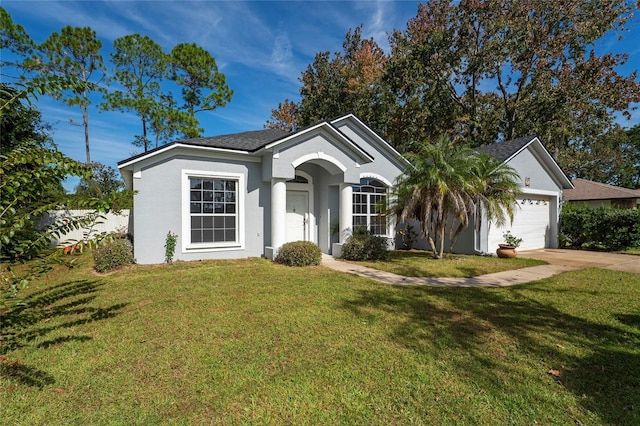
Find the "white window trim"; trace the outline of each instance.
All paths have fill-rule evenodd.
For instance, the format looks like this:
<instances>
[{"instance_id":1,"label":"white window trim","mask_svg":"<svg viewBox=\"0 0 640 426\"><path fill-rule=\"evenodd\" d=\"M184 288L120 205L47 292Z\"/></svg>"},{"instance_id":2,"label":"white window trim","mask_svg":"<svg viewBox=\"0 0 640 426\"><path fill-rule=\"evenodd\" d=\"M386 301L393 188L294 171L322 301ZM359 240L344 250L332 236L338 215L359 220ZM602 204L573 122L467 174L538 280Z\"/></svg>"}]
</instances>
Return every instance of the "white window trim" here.
<instances>
[{"instance_id":1,"label":"white window trim","mask_svg":"<svg viewBox=\"0 0 640 426\"><path fill-rule=\"evenodd\" d=\"M245 184L245 175L241 173L219 173L208 171L183 169L181 185L182 191L182 253L192 253L237 250L241 250L245 248L245 211L244 206L246 189ZM234 242L214 243L190 243L191 229L190 196L190 178L221 179L237 180L237 231L238 241Z\"/></svg>"},{"instance_id":2,"label":"white window trim","mask_svg":"<svg viewBox=\"0 0 640 426\"><path fill-rule=\"evenodd\" d=\"M381 182L387 186L388 190L393 186L392 182L383 176L376 173L370 172L360 173L360 179L367 178L372 178L377 180Z\"/></svg>"},{"instance_id":3,"label":"white window trim","mask_svg":"<svg viewBox=\"0 0 640 426\"><path fill-rule=\"evenodd\" d=\"M391 183L387 179L382 176L375 173L368 172L360 174L360 180L367 178L373 179L377 180L382 183L386 186L386 191L385 196L388 203L390 201L391 191ZM387 216L386 219L386 234L382 235L383 234L377 235L381 237L392 238L394 235L395 222L393 224L391 218ZM353 222L353 216L363 216L360 214L352 213L352 224ZM366 214L368 220L372 215ZM369 192L364 194L370 194ZM352 203L353 206L353 200Z\"/></svg>"},{"instance_id":4,"label":"white window trim","mask_svg":"<svg viewBox=\"0 0 640 426\"><path fill-rule=\"evenodd\" d=\"M395 200L392 195L393 183L383 176L379 174L372 172L364 172L360 174L360 179L367 178L372 178L377 180L381 182L386 185L387 189L386 198L387 196L387 206ZM395 220L396 220L394 215L392 215L387 217L387 224L386 235L383 237L391 238L395 238L395 227L396 225Z\"/></svg>"}]
</instances>

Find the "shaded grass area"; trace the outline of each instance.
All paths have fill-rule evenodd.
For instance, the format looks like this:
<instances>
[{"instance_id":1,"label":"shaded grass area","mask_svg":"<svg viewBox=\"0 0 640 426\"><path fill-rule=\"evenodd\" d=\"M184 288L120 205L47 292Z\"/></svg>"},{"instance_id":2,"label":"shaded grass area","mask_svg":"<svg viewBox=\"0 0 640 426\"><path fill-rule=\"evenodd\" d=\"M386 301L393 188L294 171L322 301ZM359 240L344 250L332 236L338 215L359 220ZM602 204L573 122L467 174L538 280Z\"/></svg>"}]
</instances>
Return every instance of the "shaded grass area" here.
<instances>
[{"instance_id":1,"label":"shaded grass area","mask_svg":"<svg viewBox=\"0 0 640 426\"><path fill-rule=\"evenodd\" d=\"M152 267L134 267L106 277L93 277L86 268L48 277L48 281L34 284L24 295L25 306L10 308L2 315L0 378L0 416L6 424L419 424L640 424L640 275L593 269L569 273L532 284L501 289L393 287L319 267L289 268L260 259L231 261L192 262Z\"/></svg>"},{"instance_id":2,"label":"shaded grass area","mask_svg":"<svg viewBox=\"0 0 640 426\"><path fill-rule=\"evenodd\" d=\"M409 277L457 277L464 278L540 265L548 263L540 260L517 257L512 259L504 259L493 256L449 255L442 259L434 259L430 252L417 250L410 251L392 251L388 260L384 261L374 261L350 262L360 265Z\"/></svg>"}]
</instances>

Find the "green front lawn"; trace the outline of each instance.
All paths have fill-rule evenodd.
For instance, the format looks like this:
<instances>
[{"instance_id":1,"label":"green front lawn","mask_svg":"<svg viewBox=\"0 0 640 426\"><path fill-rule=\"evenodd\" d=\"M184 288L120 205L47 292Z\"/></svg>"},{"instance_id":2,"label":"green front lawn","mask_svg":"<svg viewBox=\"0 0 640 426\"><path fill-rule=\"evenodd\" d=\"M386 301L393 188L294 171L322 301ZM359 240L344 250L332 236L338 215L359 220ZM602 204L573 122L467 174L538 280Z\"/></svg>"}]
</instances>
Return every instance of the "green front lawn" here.
<instances>
[{"instance_id":1,"label":"green front lawn","mask_svg":"<svg viewBox=\"0 0 640 426\"><path fill-rule=\"evenodd\" d=\"M512 259L503 259L493 256L449 255L442 259L433 259L431 252L413 250L411 251L391 251L389 260L381 261L351 262L353 263L409 277L470 277L546 264L546 262L540 260L517 257Z\"/></svg>"},{"instance_id":2,"label":"green front lawn","mask_svg":"<svg viewBox=\"0 0 640 426\"><path fill-rule=\"evenodd\" d=\"M640 424L640 275L593 269L569 273L535 283L507 288L455 288L393 287L321 267L289 268L260 259L233 261L209 261L131 268L102 278L92 274L88 267L54 273L22 293L26 306L6 309L2 316L0 378L0 418L3 424L359 424Z\"/></svg>"},{"instance_id":3,"label":"green front lawn","mask_svg":"<svg viewBox=\"0 0 640 426\"><path fill-rule=\"evenodd\" d=\"M625 254L640 255L640 247L631 247L621 252Z\"/></svg>"}]
</instances>

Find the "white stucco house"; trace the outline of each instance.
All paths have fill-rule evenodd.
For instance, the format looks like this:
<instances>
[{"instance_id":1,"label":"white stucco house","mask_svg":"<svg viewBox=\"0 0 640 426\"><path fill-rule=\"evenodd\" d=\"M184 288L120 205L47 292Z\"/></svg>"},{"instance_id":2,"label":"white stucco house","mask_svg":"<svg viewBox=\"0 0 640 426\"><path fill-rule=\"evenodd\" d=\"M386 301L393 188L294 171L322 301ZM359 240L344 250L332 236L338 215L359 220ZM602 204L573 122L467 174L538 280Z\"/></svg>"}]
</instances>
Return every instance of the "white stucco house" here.
<instances>
[{"instance_id":1,"label":"white stucco house","mask_svg":"<svg viewBox=\"0 0 640 426\"><path fill-rule=\"evenodd\" d=\"M354 224L370 227L378 234L394 238L394 221L381 220L375 208L379 200L408 164L400 154L356 117L349 114L330 121L324 121L293 133L271 129L177 141L120 162L118 166L128 187L135 191L130 232L134 238L134 255L139 264L163 263L165 238L168 231L178 235L175 259L186 260L264 256L272 258L281 245L289 241L306 240L314 242L327 254L332 250L332 244L344 242Z\"/></svg>"},{"instance_id":2,"label":"white stucco house","mask_svg":"<svg viewBox=\"0 0 640 426\"><path fill-rule=\"evenodd\" d=\"M381 215L377 207L408 163L395 149L351 113L330 121L324 121L293 133L271 129L177 141L119 162L119 168L128 187L135 192L129 232L134 236L134 255L139 264L163 263L165 238L168 232L178 234L178 241L174 259L189 260L264 256L271 259L283 244L290 241L307 240L316 243L324 253L337 252L354 227L363 226L393 242L396 234L394 221ZM513 223L516 230L536 248L557 245L557 217L562 189L572 185L537 139L500 144L506 152L520 146L503 160L516 167L523 179L522 218ZM471 230L463 236L457 246L461 252L490 251L499 230L483 228L487 234L477 235ZM534 212L533 206L540 206L539 200L547 203Z\"/></svg>"}]
</instances>

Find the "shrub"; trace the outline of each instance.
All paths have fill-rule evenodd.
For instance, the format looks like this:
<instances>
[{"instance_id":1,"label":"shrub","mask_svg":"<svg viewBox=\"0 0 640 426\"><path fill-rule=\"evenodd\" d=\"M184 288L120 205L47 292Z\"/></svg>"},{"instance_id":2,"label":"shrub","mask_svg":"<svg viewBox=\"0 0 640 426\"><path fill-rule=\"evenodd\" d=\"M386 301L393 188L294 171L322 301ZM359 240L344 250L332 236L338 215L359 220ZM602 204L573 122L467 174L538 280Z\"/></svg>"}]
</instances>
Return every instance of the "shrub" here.
<instances>
[{"instance_id":1,"label":"shrub","mask_svg":"<svg viewBox=\"0 0 640 426\"><path fill-rule=\"evenodd\" d=\"M135 262L133 255L133 248L131 242L126 239L116 239L94 249L93 253L95 264L94 269L99 272L107 272Z\"/></svg>"},{"instance_id":2,"label":"shrub","mask_svg":"<svg viewBox=\"0 0 640 426\"><path fill-rule=\"evenodd\" d=\"M560 220L560 241L567 246L579 248L591 248L607 250L620 250L632 247L640 247L640 210L620 209L600 207L594 209L582 204L567 203L563 207Z\"/></svg>"},{"instance_id":3,"label":"shrub","mask_svg":"<svg viewBox=\"0 0 640 426\"><path fill-rule=\"evenodd\" d=\"M298 266L319 265L321 261L322 253L319 247L315 244L309 241L296 241L283 244L279 250L275 260L276 262L290 266Z\"/></svg>"},{"instance_id":4,"label":"shrub","mask_svg":"<svg viewBox=\"0 0 640 426\"><path fill-rule=\"evenodd\" d=\"M170 231L166 234L164 249L165 247L165 263L172 263L175 252L176 245L177 239L177 235Z\"/></svg>"},{"instance_id":5,"label":"shrub","mask_svg":"<svg viewBox=\"0 0 640 426\"><path fill-rule=\"evenodd\" d=\"M407 224L402 228L397 231L397 233L401 238L402 250L411 250L418 239L419 235L414 229L414 225Z\"/></svg>"},{"instance_id":6,"label":"shrub","mask_svg":"<svg viewBox=\"0 0 640 426\"><path fill-rule=\"evenodd\" d=\"M387 260L389 255L387 247L387 241L385 237L371 235L368 233L359 233L354 233L342 247L342 258L349 260L361 261L372 260Z\"/></svg>"}]
</instances>

